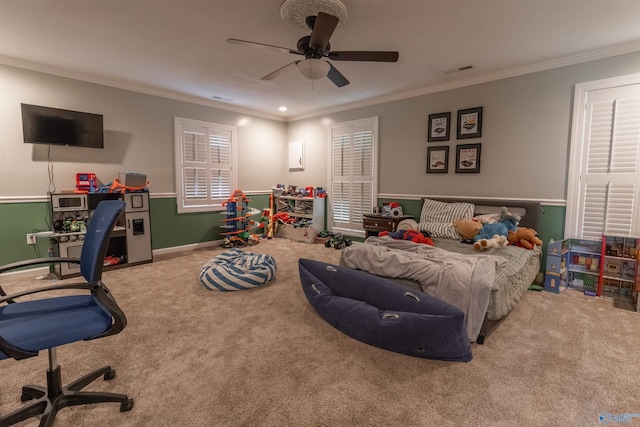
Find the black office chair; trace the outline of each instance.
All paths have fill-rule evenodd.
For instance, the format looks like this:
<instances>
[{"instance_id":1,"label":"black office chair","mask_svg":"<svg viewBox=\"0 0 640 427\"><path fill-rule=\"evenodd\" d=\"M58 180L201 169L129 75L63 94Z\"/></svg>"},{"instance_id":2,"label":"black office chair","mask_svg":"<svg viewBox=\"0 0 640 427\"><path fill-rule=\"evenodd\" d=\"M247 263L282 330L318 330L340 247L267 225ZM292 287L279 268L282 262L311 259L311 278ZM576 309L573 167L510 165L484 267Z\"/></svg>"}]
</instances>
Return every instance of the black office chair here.
<instances>
[{"instance_id":1,"label":"black office chair","mask_svg":"<svg viewBox=\"0 0 640 427\"><path fill-rule=\"evenodd\" d=\"M22 387L22 402L37 399L32 403L0 418L0 427L9 426L43 413L40 426L51 426L59 409L69 406L103 402L120 402L120 412L132 410L134 400L123 394L80 391L86 386L102 375L106 381L115 378L115 370L108 366L99 369L63 387L61 379L61 369L56 360L56 350L58 346L82 340L91 340L119 333L126 325L126 318L108 289L101 281L104 260L112 231L118 217L125 207L125 201L100 201L89 223L83 245L80 259L49 257L19 262L0 267L0 273L22 267L55 262L68 262L80 264L80 271L86 282L48 286L9 295L0 287L0 360L10 358L18 360L36 356L40 350L48 349L49 355L49 364L46 387L30 385ZM77 290L84 291L45 299L18 301L23 296L57 290Z\"/></svg>"}]
</instances>

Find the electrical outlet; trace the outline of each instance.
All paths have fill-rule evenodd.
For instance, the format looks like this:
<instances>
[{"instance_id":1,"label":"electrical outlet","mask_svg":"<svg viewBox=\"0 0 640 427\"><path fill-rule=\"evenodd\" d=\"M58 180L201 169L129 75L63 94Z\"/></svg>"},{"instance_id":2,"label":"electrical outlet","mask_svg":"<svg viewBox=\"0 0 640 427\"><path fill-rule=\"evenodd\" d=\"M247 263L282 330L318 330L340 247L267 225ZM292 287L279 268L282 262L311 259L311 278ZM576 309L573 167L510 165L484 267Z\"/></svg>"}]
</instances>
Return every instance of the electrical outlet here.
<instances>
[{"instance_id":1,"label":"electrical outlet","mask_svg":"<svg viewBox=\"0 0 640 427\"><path fill-rule=\"evenodd\" d=\"M26 237L28 246L29 245L35 245L36 243L36 238L35 234L27 234Z\"/></svg>"}]
</instances>

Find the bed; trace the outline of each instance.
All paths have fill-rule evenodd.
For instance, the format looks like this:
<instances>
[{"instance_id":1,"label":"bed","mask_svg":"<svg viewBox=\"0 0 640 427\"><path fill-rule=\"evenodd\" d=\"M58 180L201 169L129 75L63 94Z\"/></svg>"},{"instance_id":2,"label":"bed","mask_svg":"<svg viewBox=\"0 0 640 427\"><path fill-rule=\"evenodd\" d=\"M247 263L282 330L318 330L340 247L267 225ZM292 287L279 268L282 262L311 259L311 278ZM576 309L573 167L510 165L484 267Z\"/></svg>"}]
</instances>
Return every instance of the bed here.
<instances>
[{"instance_id":1,"label":"bed","mask_svg":"<svg viewBox=\"0 0 640 427\"><path fill-rule=\"evenodd\" d=\"M491 331L499 324L516 305L533 282L540 269L541 248L537 246L531 250L511 245L478 252L470 243L464 243L453 227L452 222L460 218L476 218L484 222L496 221L502 206L521 217L519 226L538 230L540 209L539 203L526 201L433 199L424 199L418 227L421 231L430 231L434 242L433 246L385 237L368 237L364 244L354 245L343 250L341 264L350 268L358 269L390 279L399 284L420 291L458 307L464 312L468 336L471 342L482 344Z\"/></svg>"}]
</instances>

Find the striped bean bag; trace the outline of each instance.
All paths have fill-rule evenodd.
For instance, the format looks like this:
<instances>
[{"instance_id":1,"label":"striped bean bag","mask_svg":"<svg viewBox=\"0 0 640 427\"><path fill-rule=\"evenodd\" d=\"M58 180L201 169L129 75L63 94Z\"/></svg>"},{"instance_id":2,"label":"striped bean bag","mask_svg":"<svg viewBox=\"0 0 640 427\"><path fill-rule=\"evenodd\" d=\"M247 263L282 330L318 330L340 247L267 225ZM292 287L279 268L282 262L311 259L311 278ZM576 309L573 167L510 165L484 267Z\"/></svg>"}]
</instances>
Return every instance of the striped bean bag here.
<instances>
[{"instance_id":1,"label":"striped bean bag","mask_svg":"<svg viewBox=\"0 0 640 427\"><path fill-rule=\"evenodd\" d=\"M249 289L257 287L265 284L272 280L275 276L277 266L275 260L271 255L246 252L236 248L232 248L214 258L202 267L199 277L200 282L203 287L209 290L226 291L232 291Z\"/></svg>"}]
</instances>

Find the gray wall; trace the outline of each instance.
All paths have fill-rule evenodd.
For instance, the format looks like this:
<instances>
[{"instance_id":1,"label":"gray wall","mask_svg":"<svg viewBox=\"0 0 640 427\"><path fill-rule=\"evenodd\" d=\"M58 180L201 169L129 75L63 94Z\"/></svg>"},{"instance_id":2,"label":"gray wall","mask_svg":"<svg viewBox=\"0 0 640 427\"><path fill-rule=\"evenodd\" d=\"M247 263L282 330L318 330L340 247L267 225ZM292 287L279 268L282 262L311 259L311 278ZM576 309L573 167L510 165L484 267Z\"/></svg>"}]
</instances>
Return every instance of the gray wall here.
<instances>
[{"instance_id":1,"label":"gray wall","mask_svg":"<svg viewBox=\"0 0 640 427\"><path fill-rule=\"evenodd\" d=\"M55 182L57 190L73 185L76 172L95 172L104 182L113 179L120 170L138 171L149 175L152 193L175 193L174 177L173 116L235 125L244 117L248 123L238 127L238 159L239 187L247 192L267 190L275 183L328 187L328 124L376 116L380 119L379 192L383 194L410 195L440 195L506 198L527 198L545 201L564 201L566 194L566 176L573 90L576 83L640 72L640 52L596 61L326 115L287 123L223 110L0 65L0 197L44 196L49 188L46 146L23 144L19 104L23 102L100 113L105 115L105 150L59 147L51 147ZM477 139L455 140L456 110L478 106L484 107L483 136ZM477 174L454 174L456 143L482 143L481 173ZM426 143L428 114L447 111L452 113L451 141L443 143ZM426 152L429 145L448 145L450 149L449 174L426 174ZM287 141L305 140L305 171L289 172L287 168Z\"/></svg>"},{"instance_id":2,"label":"gray wall","mask_svg":"<svg viewBox=\"0 0 640 427\"><path fill-rule=\"evenodd\" d=\"M441 195L501 198L524 198L542 201L564 201L566 197L566 174L568 158L573 90L576 83L596 80L640 72L640 53L634 53L456 89L420 96L288 123L287 133L289 140L305 139L310 151L317 153L315 158L306 157L308 168L303 172L294 173L297 180L327 184L327 124L375 116L379 116L379 193L401 195ZM455 122L458 110L483 106L483 126L481 138L456 140ZM480 174L455 174L455 146L467 143L482 143ZM429 114L451 112L452 124L450 141L442 143L427 143L427 119ZM427 146L449 145L449 174L426 174Z\"/></svg>"},{"instance_id":3,"label":"gray wall","mask_svg":"<svg viewBox=\"0 0 640 427\"><path fill-rule=\"evenodd\" d=\"M48 145L23 144L20 103L25 103L104 114L105 149L52 146L51 151L55 190L74 189L76 172L94 172L104 182L110 182L123 170L146 173L151 183L150 192L157 194L175 194L174 151L174 116L238 126L238 187L248 192L268 190L272 184L284 180L287 162L286 123L205 106L158 97L7 66L0 65L0 200L18 197L32 197L45 196L53 187L48 180Z\"/></svg>"}]
</instances>

